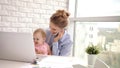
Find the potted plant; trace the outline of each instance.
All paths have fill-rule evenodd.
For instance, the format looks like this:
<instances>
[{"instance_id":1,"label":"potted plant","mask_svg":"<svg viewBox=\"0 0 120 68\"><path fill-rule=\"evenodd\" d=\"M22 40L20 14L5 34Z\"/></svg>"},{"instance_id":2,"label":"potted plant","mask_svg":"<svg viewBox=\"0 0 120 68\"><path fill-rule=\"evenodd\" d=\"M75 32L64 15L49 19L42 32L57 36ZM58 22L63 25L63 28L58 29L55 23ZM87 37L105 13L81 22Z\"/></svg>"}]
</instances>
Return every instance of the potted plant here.
<instances>
[{"instance_id":1,"label":"potted plant","mask_svg":"<svg viewBox=\"0 0 120 68\"><path fill-rule=\"evenodd\" d=\"M100 50L98 46L96 45L91 44L86 48L86 52L88 55L88 65L94 65L94 64L96 60L97 54L101 53L100 52Z\"/></svg>"}]
</instances>

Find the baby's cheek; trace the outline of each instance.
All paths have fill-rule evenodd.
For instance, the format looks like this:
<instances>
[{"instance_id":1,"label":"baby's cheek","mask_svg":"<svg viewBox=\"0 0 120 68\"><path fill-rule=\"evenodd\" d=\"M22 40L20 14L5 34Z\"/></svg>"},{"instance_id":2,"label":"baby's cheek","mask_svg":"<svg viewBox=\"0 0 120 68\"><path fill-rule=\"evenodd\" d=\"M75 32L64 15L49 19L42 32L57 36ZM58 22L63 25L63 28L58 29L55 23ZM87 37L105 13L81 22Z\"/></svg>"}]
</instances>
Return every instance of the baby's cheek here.
<instances>
[{"instance_id":1,"label":"baby's cheek","mask_svg":"<svg viewBox=\"0 0 120 68\"><path fill-rule=\"evenodd\" d=\"M43 41L42 40L37 43L41 45Z\"/></svg>"}]
</instances>

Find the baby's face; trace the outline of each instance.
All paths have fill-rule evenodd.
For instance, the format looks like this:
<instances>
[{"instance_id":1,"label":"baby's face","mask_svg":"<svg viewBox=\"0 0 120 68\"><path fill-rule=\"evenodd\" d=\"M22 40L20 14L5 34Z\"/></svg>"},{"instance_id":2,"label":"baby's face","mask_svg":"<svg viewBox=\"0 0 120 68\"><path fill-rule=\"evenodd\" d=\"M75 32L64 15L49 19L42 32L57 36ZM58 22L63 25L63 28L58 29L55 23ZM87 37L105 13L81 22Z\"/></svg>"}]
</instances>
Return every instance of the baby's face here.
<instances>
[{"instance_id":1,"label":"baby's face","mask_svg":"<svg viewBox=\"0 0 120 68\"><path fill-rule=\"evenodd\" d=\"M33 35L34 45L42 45L44 42L44 40L40 32L38 32Z\"/></svg>"}]
</instances>

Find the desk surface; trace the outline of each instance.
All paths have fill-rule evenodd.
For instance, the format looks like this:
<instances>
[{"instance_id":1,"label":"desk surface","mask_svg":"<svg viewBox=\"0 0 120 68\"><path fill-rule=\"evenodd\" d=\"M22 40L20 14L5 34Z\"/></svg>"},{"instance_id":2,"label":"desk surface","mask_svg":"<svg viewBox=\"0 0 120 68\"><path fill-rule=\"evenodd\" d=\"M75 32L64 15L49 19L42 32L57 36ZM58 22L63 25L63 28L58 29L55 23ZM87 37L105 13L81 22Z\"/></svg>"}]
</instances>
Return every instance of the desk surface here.
<instances>
[{"instance_id":1,"label":"desk surface","mask_svg":"<svg viewBox=\"0 0 120 68\"><path fill-rule=\"evenodd\" d=\"M80 65L79 61L80 62L77 58L70 57L66 57L54 56L39 56L39 59L37 61L38 63L36 65L34 64L22 62L12 61L4 60L0 60L0 68L44 68L42 67L47 68L87 68L84 66Z\"/></svg>"}]
</instances>

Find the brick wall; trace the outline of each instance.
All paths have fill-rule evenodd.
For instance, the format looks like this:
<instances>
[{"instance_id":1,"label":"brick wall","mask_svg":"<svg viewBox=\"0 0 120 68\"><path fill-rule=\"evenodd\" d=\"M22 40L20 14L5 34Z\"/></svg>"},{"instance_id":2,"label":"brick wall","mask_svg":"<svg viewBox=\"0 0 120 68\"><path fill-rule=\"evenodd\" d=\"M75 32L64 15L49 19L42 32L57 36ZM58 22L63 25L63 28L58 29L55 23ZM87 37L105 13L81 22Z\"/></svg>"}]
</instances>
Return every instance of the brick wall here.
<instances>
[{"instance_id":1,"label":"brick wall","mask_svg":"<svg viewBox=\"0 0 120 68\"><path fill-rule=\"evenodd\" d=\"M40 27L43 28L48 28L49 21L49 17L58 9L64 9L66 10L67 8L68 0L0 0L0 31L11 32L33 32L34 30L35 29Z\"/></svg>"}]
</instances>

